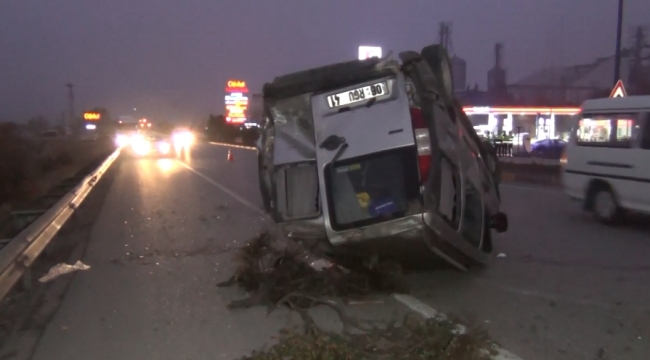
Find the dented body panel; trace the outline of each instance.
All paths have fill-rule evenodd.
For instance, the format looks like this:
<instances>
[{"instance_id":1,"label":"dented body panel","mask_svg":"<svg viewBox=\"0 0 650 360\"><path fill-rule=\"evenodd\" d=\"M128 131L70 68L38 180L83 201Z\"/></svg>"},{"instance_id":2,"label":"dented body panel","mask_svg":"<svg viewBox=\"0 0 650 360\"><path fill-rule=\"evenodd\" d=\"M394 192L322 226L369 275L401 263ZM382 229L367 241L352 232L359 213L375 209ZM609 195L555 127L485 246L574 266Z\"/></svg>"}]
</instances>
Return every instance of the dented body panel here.
<instances>
[{"instance_id":1,"label":"dented body panel","mask_svg":"<svg viewBox=\"0 0 650 360\"><path fill-rule=\"evenodd\" d=\"M427 58L415 52L400 53L401 64L389 59L374 59L336 64L280 77L264 87L266 119L258 146L260 186L266 210L289 237L318 239L333 246L362 243L381 238L394 240L396 246L400 246L400 239L422 238L434 254L462 271L472 262L484 263L491 248L491 229L495 215L501 214L496 176L488 169L488 154L458 104L445 89L445 76L436 73L434 50Z\"/></svg>"}]
</instances>

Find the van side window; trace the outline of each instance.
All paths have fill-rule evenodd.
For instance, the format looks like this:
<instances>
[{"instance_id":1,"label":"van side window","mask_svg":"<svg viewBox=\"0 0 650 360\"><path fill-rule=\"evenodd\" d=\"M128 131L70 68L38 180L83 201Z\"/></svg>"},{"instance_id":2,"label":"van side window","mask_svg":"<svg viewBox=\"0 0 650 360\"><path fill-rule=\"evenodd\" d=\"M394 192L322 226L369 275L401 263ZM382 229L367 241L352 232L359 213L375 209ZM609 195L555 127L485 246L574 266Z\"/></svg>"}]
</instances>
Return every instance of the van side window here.
<instances>
[{"instance_id":1,"label":"van side window","mask_svg":"<svg viewBox=\"0 0 650 360\"><path fill-rule=\"evenodd\" d=\"M579 122L576 132L576 141L579 146L591 146L606 147L627 148L631 147L637 135L638 129L638 114L604 114L600 115L592 114L585 114Z\"/></svg>"},{"instance_id":2,"label":"van side window","mask_svg":"<svg viewBox=\"0 0 650 360\"><path fill-rule=\"evenodd\" d=\"M641 136L641 148L643 149L650 150L650 114L646 114L645 117L643 133Z\"/></svg>"}]
</instances>

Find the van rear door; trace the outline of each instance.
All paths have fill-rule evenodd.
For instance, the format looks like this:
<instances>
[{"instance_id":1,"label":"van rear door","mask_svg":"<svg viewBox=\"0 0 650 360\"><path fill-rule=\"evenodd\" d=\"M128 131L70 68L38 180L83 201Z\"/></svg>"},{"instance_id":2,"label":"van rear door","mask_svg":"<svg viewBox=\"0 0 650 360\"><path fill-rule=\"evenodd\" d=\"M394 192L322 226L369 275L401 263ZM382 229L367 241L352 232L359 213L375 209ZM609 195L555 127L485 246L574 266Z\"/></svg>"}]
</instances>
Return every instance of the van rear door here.
<instances>
[{"instance_id":1,"label":"van rear door","mask_svg":"<svg viewBox=\"0 0 650 360\"><path fill-rule=\"evenodd\" d=\"M406 95L404 78L400 73L393 76L378 78L312 96L312 104L316 144L316 157L319 180L321 185L322 211L326 218L327 232L339 232L390 220L412 214L414 202L419 204L419 182L415 141L410 116L408 99ZM331 237L332 242L337 242Z\"/></svg>"}]
</instances>

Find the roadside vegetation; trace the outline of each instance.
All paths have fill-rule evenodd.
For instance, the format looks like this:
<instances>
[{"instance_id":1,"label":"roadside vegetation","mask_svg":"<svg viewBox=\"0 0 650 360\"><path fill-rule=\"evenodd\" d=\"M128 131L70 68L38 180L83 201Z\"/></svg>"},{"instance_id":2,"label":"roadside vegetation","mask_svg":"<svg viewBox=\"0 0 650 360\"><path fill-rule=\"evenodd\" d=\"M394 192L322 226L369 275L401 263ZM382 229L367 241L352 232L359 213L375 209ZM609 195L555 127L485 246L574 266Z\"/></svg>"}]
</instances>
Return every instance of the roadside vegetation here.
<instances>
[{"instance_id":1,"label":"roadside vegetation","mask_svg":"<svg viewBox=\"0 0 650 360\"><path fill-rule=\"evenodd\" d=\"M390 322L380 323L354 318L346 312L345 303L352 300L362 300L370 295L397 293L407 293L409 290L398 265L375 258L369 254L358 261L345 261L346 267L320 259L310 263L311 254L300 246L280 246L271 232L264 232L253 239L236 254L238 266L231 278L217 286L239 286L251 295L247 298L234 301L228 305L231 309L266 306L268 314L282 306L298 313L302 320L302 327L287 329L281 332L276 344L267 349L255 352L244 359L253 360L382 359L482 360L491 358L493 345L486 333L479 328L459 326L457 322L447 318L425 320L413 315ZM319 306L329 307L338 315L343 326L343 332L333 332L322 329L308 310Z\"/></svg>"},{"instance_id":2,"label":"roadside vegetation","mask_svg":"<svg viewBox=\"0 0 650 360\"><path fill-rule=\"evenodd\" d=\"M101 137L94 140L86 140L72 139L61 136L63 130L50 129L46 123L35 126L34 122L28 122L26 126L13 123L0 123L0 239L11 237L14 232L22 226L12 221L12 211L21 210L42 209L43 204L35 204L40 197L44 195L62 181L74 175L80 170L94 161L99 157L107 155L114 148L111 139Z\"/></svg>"}]
</instances>

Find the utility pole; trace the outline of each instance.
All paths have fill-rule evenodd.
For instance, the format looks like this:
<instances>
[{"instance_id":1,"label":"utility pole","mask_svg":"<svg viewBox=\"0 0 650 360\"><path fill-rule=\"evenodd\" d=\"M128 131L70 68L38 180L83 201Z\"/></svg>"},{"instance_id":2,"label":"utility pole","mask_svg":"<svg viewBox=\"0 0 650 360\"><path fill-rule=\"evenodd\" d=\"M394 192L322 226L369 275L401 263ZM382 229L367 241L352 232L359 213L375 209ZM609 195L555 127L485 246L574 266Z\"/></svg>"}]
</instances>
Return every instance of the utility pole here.
<instances>
[{"instance_id":1,"label":"utility pole","mask_svg":"<svg viewBox=\"0 0 650 360\"><path fill-rule=\"evenodd\" d=\"M68 128L74 125L74 94L73 90L74 86L72 83L69 83L65 85L68 88L69 92L69 113L68 122L66 125Z\"/></svg>"},{"instance_id":2,"label":"utility pole","mask_svg":"<svg viewBox=\"0 0 650 360\"><path fill-rule=\"evenodd\" d=\"M624 0L619 0L618 9L617 35L615 58L614 81L614 86L620 79L620 73L621 51L622 32L623 18L623 6Z\"/></svg>"}]
</instances>

